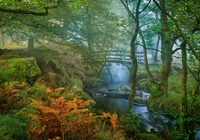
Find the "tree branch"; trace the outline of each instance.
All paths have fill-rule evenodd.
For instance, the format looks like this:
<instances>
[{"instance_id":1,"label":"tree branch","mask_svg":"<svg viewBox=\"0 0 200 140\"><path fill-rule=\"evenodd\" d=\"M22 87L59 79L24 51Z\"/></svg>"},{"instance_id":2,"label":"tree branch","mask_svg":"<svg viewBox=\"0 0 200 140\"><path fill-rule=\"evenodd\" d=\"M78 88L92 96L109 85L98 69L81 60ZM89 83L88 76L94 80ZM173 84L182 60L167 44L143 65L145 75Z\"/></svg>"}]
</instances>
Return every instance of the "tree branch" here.
<instances>
[{"instance_id":1,"label":"tree branch","mask_svg":"<svg viewBox=\"0 0 200 140\"><path fill-rule=\"evenodd\" d=\"M192 52L196 59L200 62L200 57L196 52L192 45L188 40L184 34L181 28L178 24L178 23L175 18L168 13L163 9L161 7L156 0L153 0L153 1L159 9L163 12L173 21L179 32L184 41L188 44L189 48Z\"/></svg>"},{"instance_id":2,"label":"tree branch","mask_svg":"<svg viewBox=\"0 0 200 140\"><path fill-rule=\"evenodd\" d=\"M149 1L145 6L139 13L139 14L143 12L149 5L151 2L151 0L149 0Z\"/></svg>"},{"instance_id":3,"label":"tree branch","mask_svg":"<svg viewBox=\"0 0 200 140\"><path fill-rule=\"evenodd\" d=\"M2 12L15 13L28 14L36 15L40 16L44 16L48 15L48 8L43 8L46 10L43 12L38 12L25 10L19 9L11 9L1 8L0 6L0 11Z\"/></svg>"},{"instance_id":4,"label":"tree branch","mask_svg":"<svg viewBox=\"0 0 200 140\"><path fill-rule=\"evenodd\" d=\"M33 5L29 4L24 5L23 3L15 3L8 7L7 8L1 3L2 5L0 7L0 12L15 13L26 14L30 14L40 16L47 16L49 12L47 11L50 9L57 8L59 5L61 1L60 0L56 1L56 3L51 3L49 7L48 4L45 6L38 4L37 6L37 10ZM36 11L39 9L41 11ZM18 8L15 7L20 7Z\"/></svg>"}]
</instances>

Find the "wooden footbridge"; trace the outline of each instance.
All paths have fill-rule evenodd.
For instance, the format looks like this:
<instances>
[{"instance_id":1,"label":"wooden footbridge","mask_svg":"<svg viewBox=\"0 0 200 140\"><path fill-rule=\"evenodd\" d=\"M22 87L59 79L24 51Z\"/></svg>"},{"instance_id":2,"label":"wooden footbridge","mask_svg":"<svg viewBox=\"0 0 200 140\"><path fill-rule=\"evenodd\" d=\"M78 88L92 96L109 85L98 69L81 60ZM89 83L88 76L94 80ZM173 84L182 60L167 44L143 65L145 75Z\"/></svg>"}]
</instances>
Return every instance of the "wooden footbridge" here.
<instances>
[{"instance_id":1,"label":"wooden footbridge","mask_svg":"<svg viewBox=\"0 0 200 140\"><path fill-rule=\"evenodd\" d=\"M130 55L130 51L129 51L122 49L111 49L113 50L105 51L95 51L91 52L90 56L90 60L92 57L92 59L99 60L103 62L110 63L120 63L128 65L132 65L132 61ZM144 63L144 53L142 52L137 52L137 59L138 63ZM83 58L87 60L89 58Z\"/></svg>"}]
</instances>

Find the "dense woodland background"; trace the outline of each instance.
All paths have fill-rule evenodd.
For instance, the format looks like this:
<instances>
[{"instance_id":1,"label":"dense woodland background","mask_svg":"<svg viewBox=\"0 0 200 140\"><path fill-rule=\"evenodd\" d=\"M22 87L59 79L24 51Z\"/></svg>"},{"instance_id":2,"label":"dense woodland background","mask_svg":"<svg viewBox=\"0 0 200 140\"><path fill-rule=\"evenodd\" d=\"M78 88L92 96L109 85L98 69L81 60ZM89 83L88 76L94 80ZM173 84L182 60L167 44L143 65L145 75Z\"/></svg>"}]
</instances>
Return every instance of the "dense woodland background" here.
<instances>
[{"instance_id":1,"label":"dense woodland background","mask_svg":"<svg viewBox=\"0 0 200 140\"><path fill-rule=\"evenodd\" d=\"M131 139L187 139L193 139L199 125L200 112L200 43L199 45L200 38L199 34L200 26L200 2L196 0L87 0L53 0L49 1L27 0L8 0L4 1L0 1L0 44L2 48L0 58L1 67L0 72L0 99L1 117L21 128L21 134L15 130L12 132L5 132L8 126L0 127L3 130L0 136L4 139L62 139L108 139L112 138ZM101 114L95 106L90 104L92 99L84 93L84 99L76 100L73 94L75 89L69 83L81 86L81 94L84 89L96 86L100 83L101 71L107 59L103 56L97 56L102 59L93 59L93 52L106 53L114 48L120 48L129 51L132 62L132 71L131 80L132 86L128 101L130 113L137 118L132 111L132 103L138 86L143 89L151 92L148 105L149 108L157 112L164 112L173 115L178 121L174 129L166 130L159 134L141 134L136 122L129 121L122 121L130 115L118 117L117 122L117 114L107 113ZM30 62L37 63L38 66L32 65L35 69L39 69L32 80L29 76L24 73L15 73L15 63L20 64L25 60L10 60L10 58L34 57L35 60L30 59ZM141 66L137 61L137 52L144 52L144 64ZM54 76L54 83L50 82L55 74L49 75L48 71L59 74L56 78ZM26 68L20 65L19 70ZM10 69L10 62L14 68ZM139 76L144 78L138 81ZM62 79L62 74L67 79ZM60 82L55 82L58 77ZM148 56L151 56L151 64ZM63 90L63 85L67 86ZM88 109L84 107L90 105ZM59 64L68 64L68 66ZM12 47L12 51L8 50ZM64 71L68 71L67 75Z\"/></svg>"}]
</instances>

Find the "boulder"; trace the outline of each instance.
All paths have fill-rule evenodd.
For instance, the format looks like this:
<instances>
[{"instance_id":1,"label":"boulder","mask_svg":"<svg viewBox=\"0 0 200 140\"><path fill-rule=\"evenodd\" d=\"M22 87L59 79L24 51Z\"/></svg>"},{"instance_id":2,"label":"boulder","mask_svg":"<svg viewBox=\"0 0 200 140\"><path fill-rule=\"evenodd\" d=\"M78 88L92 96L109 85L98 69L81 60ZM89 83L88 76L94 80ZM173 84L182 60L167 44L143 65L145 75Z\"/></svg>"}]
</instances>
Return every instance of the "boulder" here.
<instances>
[{"instance_id":1,"label":"boulder","mask_svg":"<svg viewBox=\"0 0 200 140\"><path fill-rule=\"evenodd\" d=\"M77 92L79 92L83 91L83 85L82 80L78 77L75 77L71 78L71 90L72 88L75 93Z\"/></svg>"},{"instance_id":2,"label":"boulder","mask_svg":"<svg viewBox=\"0 0 200 140\"><path fill-rule=\"evenodd\" d=\"M29 57L27 58L12 58L0 59L0 83L11 82L13 81L21 83L23 82L28 83L32 85L36 81L38 77L41 73L41 72L37 64L35 59L33 57Z\"/></svg>"}]
</instances>

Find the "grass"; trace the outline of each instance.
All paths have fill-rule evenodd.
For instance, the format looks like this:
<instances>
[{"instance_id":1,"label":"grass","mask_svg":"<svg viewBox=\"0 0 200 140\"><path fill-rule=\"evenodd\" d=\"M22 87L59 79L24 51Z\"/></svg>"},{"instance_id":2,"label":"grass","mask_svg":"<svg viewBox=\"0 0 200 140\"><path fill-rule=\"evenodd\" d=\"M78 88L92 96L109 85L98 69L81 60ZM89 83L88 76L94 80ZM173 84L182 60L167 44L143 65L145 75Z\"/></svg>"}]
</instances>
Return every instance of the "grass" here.
<instances>
[{"instance_id":1,"label":"grass","mask_svg":"<svg viewBox=\"0 0 200 140\"><path fill-rule=\"evenodd\" d=\"M177 94L173 92L170 92L168 96L160 96L156 97L150 96L148 107L152 110L164 113L168 113L173 115L176 116L180 113L181 109L182 98L180 94Z\"/></svg>"}]
</instances>

